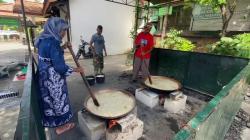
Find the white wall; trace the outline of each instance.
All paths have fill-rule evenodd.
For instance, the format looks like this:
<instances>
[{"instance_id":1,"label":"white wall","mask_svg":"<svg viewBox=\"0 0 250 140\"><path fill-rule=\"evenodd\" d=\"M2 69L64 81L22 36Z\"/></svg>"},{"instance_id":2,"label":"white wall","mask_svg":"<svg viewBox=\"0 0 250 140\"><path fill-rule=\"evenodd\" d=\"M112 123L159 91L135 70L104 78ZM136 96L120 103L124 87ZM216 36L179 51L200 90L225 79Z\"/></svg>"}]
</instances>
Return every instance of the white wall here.
<instances>
[{"instance_id":1,"label":"white wall","mask_svg":"<svg viewBox=\"0 0 250 140\"><path fill-rule=\"evenodd\" d=\"M132 47L132 41L129 37L129 33L133 26L134 16L134 8L105 1L106 0L70 0L71 27L72 31L72 43L75 51L80 43L80 35L82 35L84 40L89 42L93 34L96 33L96 28L99 24L103 26L103 33L106 43L106 48L109 55L121 54L128 50L128 49Z\"/></svg>"}]
</instances>

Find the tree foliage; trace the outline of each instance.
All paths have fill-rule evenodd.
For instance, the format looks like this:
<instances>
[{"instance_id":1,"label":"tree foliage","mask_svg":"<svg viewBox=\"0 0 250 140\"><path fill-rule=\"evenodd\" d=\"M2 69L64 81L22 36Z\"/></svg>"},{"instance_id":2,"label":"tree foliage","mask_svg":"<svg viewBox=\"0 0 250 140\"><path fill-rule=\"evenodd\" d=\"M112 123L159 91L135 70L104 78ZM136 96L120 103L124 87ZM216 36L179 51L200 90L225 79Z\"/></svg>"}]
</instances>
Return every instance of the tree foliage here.
<instances>
[{"instance_id":1,"label":"tree foliage","mask_svg":"<svg viewBox=\"0 0 250 140\"><path fill-rule=\"evenodd\" d=\"M185 51L192 51L195 47L195 45L190 41L182 37L180 37L180 36L182 32L183 31L179 31L175 29L170 29L170 30L167 34L167 39L166 37L163 41L163 45L162 47L164 48L176 50Z\"/></svg>"},{"instance_id":2,"label":"tree foliage","mask_svg":"<svg viewBox=\"0 0 250 140\"><path fill-rule=\"evenodd\" d=\"M227 28L232 17L236 8L236 7L238 0L185 0L186 3L194 3L202 5L206 5L210 6L214 9L220 9L221 14L222 18L223 26L222 25L221 35L222 37L227 35Z\"/></svg>"},{"instance_id":3,"label":"tree foliage","mask_svg":"<svg viewBox=\"0 0 250 140\"><path fill-rule=\"evenodd\" d=\"M223 5L227 4L227 0L185 0L185 2L190 3L194 3L202 5L208 5L215 9L217 9L222 5Z\"/></svg>"},{"instance_id":4,"label":"tree foliage","mask_svg":"<svg viewBox=\"0 0 250 140\"><path fill-rule=\"evenodd\" d=\"M3 25L2 30L18 30L18 26L13 26Z\"/></svg>"},{"instance_id":5,"label":"tree foliage","mask_svg":"<svg viewBox=\"0 0 250 140\"><path fill-rule=\"evenodd\" d=\"M233 56L246 58L250 58L250 34L248 33L244 33L246 34L240 34L233 37L232 38L228 37L222 37L220 41L211 46L210 50L212 54L213 53L221 55L228 55Z\"/></svg>"}]
</instances>

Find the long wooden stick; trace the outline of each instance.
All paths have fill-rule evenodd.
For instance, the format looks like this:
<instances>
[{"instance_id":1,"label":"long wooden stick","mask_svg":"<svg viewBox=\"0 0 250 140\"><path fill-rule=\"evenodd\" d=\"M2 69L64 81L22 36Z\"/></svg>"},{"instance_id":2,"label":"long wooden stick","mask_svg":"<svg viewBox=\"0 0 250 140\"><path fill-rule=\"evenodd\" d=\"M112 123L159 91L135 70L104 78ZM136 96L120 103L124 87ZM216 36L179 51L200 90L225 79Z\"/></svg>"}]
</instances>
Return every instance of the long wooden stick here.
<instances>
[{"instance_id":1,"label":"long wooden stick","mask_svg":"<svg viewBox=\"0 0 250 140\"><path fill-rule=\"evenodd\" d=\"M80 73L81 76L85 85L86 85L87 89L88 90L90 95L93 100L93 101L96 106L100 106L99 102L98 101L92 91L87 80L86 81L85 74L84 73ZM68 47L69 50L78 68L81 67L80 64L76 58L76 57L71 47Z\"/></svg>"},{"instance_id":2,"label":"long wooden stick","mask_svg":"<svg viewBox=\"0 0 250 140\"><path fill-rule=\"evenodd\" d=\"M150 74L149 70L147 69L147 70L149 82L151 85L153 84ZM141 61L143 61L145 66L147 67L145 68L148 68L148 67L144 59Z\"/></svg>"},{"instance_id":3,"label":"long wooden stick","mask_svg":"<svg viewBox=\"0 0 250 140\"><path fill-rule=\"evenodd\" d=\"M148 78L149 79L149 83L152 85L153 83L150 75L150 72L149 73L148 67L145 61L144 58L142 58L142 63L141 63L141 67L143 63L145 66L147 70ZM141 54L142 54L142 47L140 46ZM143 57L143 56L142 56Z\"/></svg>"}]
</instances>

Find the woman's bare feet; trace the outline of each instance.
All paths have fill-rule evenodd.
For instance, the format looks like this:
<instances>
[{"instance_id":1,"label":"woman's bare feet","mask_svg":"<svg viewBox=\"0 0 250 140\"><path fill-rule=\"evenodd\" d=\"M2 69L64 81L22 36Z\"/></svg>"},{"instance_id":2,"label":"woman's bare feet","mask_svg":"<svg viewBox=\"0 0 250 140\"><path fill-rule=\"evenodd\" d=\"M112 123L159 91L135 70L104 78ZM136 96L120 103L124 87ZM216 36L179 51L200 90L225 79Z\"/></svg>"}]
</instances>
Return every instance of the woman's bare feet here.
<instances>
[{"instance_id":1,"label":"woman's bare feet","mask_svg":"<svg viewBox=\"0 0 250 140\"><path fill-rule=\"evenodd\" d=\"M58 136L59 135L67 131L72 129L73 127L74 129L75 123L68 123L64 125L56 128L56 132Z\"/></svg>"}]
</instances>

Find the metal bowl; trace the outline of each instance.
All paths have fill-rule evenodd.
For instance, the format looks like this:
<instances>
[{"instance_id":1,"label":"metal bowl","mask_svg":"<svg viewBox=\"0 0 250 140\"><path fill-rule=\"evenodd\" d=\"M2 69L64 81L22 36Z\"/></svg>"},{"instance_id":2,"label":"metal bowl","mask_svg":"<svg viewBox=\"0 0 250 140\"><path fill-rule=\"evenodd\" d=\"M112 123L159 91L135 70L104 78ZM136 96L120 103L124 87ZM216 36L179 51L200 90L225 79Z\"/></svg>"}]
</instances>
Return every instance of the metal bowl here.
<instances>
[{"instance_id":1,"label":"metal bowl","mask_svg":"<svg viewBox=\"0 0 250 140\"><path fill-rule=\"evenodd\" d=\"M133 110L136 104L136 102L134 96L131 94L125 91L120 91L120 90L105 90L106 91L99 92L95 94L95 95L100 104L100 106L98 107L97 106L93 106L93 101L92 98L90 96L86 98L85 102L84 102L84 106L88 112L90 112L92 114L98 117L103 118L103 119L117 119L117 118L120 118L125 116L128 114ZM110 107L118 107L118 104L120 104L121 102L118 102L122 100L118 100L116 99L117 96L116 95L121 94L121 98L123 101L131 101L130 105L129 102L125 105L128 106L129 108L125 110L122 107L120 108L115 109L116 111L121 111L120 113L115 113L113 112L113 115L112 112L110 113L109 110L108 110L109 108L107 108L107 112L109 112L110 114L107 115L103 115L104 114L98 113L96 110L97 110L99 109L102 110L103 108L100 107L105 107L105 104L111 104L114 103L113 106ZM102 101L102 98L99 97L102 97L103 95L100 94L107 94L108 97L109 97L108 101L106 101L106 103ZM116 94L112 94L116 96L108 96L109 94L116 93ZM123 110L124 112L122 112ZM104 109L105 110L105 108Z\"/></svg>"},{"instance_id":2,"label":"metal bowl","mask_svg":"<svg viewBox=\"0 0 250 140\"><path fill-rule=\"evenodd\" d=\"M176 80L168 77L160 76L151 76L152 81L152 85L150 84L149 79L147 79L144 81L144 85L149 88L152 89L160 91L171 92L169 91L174 91L178 90L182 88L181 84ZM156 83L166 83L165 85L163 84L156 85L158 84ZM175 86L170 86L172 84Z\"/></svg>"}]
</instances>

